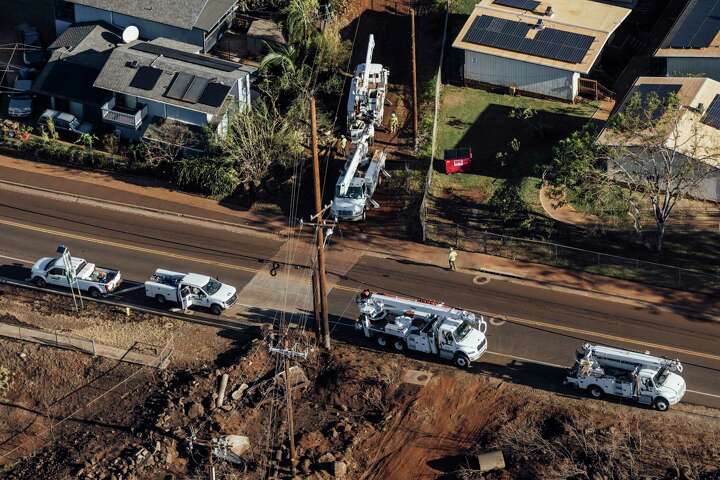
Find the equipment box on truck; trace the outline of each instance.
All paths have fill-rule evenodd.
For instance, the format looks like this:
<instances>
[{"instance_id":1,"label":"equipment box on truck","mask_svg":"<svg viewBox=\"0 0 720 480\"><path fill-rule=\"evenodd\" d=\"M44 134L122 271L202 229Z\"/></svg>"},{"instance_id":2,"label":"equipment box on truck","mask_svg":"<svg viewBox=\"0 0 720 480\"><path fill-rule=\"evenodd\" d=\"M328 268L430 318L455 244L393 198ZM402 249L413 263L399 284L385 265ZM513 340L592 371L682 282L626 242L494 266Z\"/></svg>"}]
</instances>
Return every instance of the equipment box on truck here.
<instances>
[{"instance_id":1,"label":"equipment box on truck","mask_svg":"<svg viewBox=\"0 0 720 480\"><path fill-rule=\"evenodd\" d=\"M686 390L686 384L681 374L683 367L679 361L611 347L597 346L586 343L578 350L575 364L571 368L566 379L566 383L588 391L593 397L598 398L605 394L631 399L643 404L652 405L658 410L665 411L672 405L680 402Z\"/></svg>"},{"instance_id":2,"label":"equipment box on truck","mask_svg":"<svg viewBox=\"0 0 720 480\"><path fill-rule=\"evenodd\" d=\"M180 304L181 308L185 310L192 306L198 306L207 308L214 314L218 315L233 305L237 301L236 288L229 285L224 284L208 276L194 273L180 273L161 269L157 269L150 279L144 283L146 296L156 299L158 303L163 304L169 302Z\"/></svg>"},{"instance_id":3,"label":"equipment box on truck","mask_svg":"<svg viewBox=\"0 0 720 480\"><path fill-rule=\"evenodd\" d=\"M81 258L72 257L60 253L61 248L64 252L64 246L58 248L60 255L54 258L48 257L42 258L36 261L31 270L31 281L40 288L50 285L72 288L77 288L90 294L94 299L112 292L121 284L121 273L117 270L99 267Z\"/></svg>"},{"instance_id":4,"label":"equipment box on truck","mask_svg":"<svg viewBox=\"0 0 720 480\"><path fill-rule=\"evenodd\" d=\"M366 337L375 338L378 344L383 347L390 345L397 351L410 350L436 355L442 358L449 359L462 368L468 367L472 361L478 360L487 349L487 324L483 317L477 318L473 313L456 309L437 302L409 299L370 292L366 290L356 299L361 314L356 323L356 330L362 330Z\"/></svg>"}]
</instances>

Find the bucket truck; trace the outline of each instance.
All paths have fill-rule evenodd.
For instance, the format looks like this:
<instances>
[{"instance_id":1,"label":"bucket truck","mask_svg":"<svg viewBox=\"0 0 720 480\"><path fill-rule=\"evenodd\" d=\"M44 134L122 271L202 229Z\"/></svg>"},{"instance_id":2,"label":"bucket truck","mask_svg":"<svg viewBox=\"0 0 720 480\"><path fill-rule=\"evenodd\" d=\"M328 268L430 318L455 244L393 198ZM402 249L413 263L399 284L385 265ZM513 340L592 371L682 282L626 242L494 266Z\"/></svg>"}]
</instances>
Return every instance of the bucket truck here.
<instances>
[{"instance_id":1,"label":"bucket truck","mask_svg":"<svg viewBox=\"0 0 720 480\"><path fill-rule=\"evenodd\" d=\"M407 349L435 355L453 361L459 368L466 368L474 361L478 360L487 349L487 323L481 315L478 319L473 313L457 309L438 302L419 299L410 299L364 290L356 300L360 314L355 325L356 330L362 331L367 338L374 338L379 346L386 347L391 345L394 350L401 352Z\"/></svg>"},{"instance_id":2,"label":"bucket truck","mask_svg":"<svg viewBox=\"0 0 720 480\"><path fill-rule=\"evenodd\" d=\"M353 142L352 149L349 155L344 168L337 182L333 201L331 207L331 215L338 220L351 221L365 220L366 212L372 206L379 206L372 198L379 183L381 175L389 176L385 170L386 155L384 151L377 150L371 154L369 149L370 129L368 124L358 142Z\"/></svg>"},{"instance_id":3,"label":"bucket truck","mask_svg":"<svg viewBox=\"0 0 720 480\"><path fill-rule=\"evenodd\" d=\"M606 394L634 400L641 404L652 405L659 411L666 411L670 406L680 402L686 390L685 380L679 374L684 369L679 361L637 352L610 347L593 345L586 343L577 352L575 364L571 368L566 379L566 383L588 391L592 397L599 398Z\"/></svg>"},{"instance_id":4,"label":"bucket truck","mask_svg":"<svg viewBox=\"0 0 720 480\"><path fill-rule=\"evenodd\" d=\"M389 71L380 64L371 62L375 44L374 37L371 33L369 37L365 63L359 64L355 70L351 85L347 108L347 123L351 138L354 143L363 133L366 123L371 126L371 139L374 134L374 128L382 126L383 122L384 108L389 75Z\"/></svg>"}]
</instances>

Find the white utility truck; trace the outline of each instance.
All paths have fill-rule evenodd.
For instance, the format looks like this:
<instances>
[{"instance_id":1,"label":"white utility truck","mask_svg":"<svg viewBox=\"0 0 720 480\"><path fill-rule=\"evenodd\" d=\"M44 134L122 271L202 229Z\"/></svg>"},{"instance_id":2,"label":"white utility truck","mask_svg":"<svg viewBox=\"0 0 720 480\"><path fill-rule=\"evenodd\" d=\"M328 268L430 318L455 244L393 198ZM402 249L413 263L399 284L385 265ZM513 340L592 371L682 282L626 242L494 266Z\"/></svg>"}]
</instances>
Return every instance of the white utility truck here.
<instances>
[{"instance_id":1,"label":"white utility truck","mask_svg":"<svg viewBox=\"0 0 720 480\"><path fill-rule=\"evenodd\" d=\"M565 382L587 391L597 399L606 394L632 399L642 404L653 405L658 411L666 411L670 406L680 402L686 391L685 380L679 374L684 369L679 361L611 347L593 345L586 343L577 352L575 364L570 370Z\"/></svg>"},{"instance_id":2,"label":"white utility truck","mask_svg":"<svg viewBox=\"0 0 720 480\"><path fill-rule=\"evenodd\" d=\"M353 143L353 148L337 182L334 198L331 207L331 216L339 220L348 221L364 220L370 207L380 207L372 198L380 181L381 175L390 176L385 172L386 155L384 151L377 150L371 154L368 147L367 130L359 142Z\"/></svg>"},{"instance_id":3,"label":"white utility truck","mask_svg":"<svg viewBox=\"0 0 720 480\"><path fill-rule=\"evenodd\" d=\"M71 257L65 246L60 246L57 251L58 257L44 257L35 262L31 270L31 281L40 288L51 285L69 288L77 288L88 293L92 298L98 298L115 290L121 284L121 275L119 271L107 268L101 268L81 258Z\"/></svg>"},{"instance_id":4,"label":"white utility truck","mask_svg":"<svg viewBox=\"0 0 720 480\"><path fill-rule=\"evenodd\" d=\"M380 64L372 63L372 58L375 42L372 33L369 38L365 62L357 66L352 80L347 108L347 124L353 143L361 135L366 123L375 128L383 125L384 108L389 75L389 71Z\"/></svg>"},{"instance_id":5,"label":"white utility truck","mask_svg":"<svg viewBox=\"0 0 720 480\"><path fill-rule=\"evenodd\" d=\"M153 298L160 304L171 302L179 304L184 311L192 306L207 307L213 314L218 315L233 305L237 300L236 288L218 281L208 276L194 273L182 273L161 269L157 269L149 280L145 282L145 292L147 297Z\"/></svg>"},{"instance_id":6,"label":"white utility truck","mask_svg":"<svg viewBox=\"0 0 720 480\"><path fill-rule=\"evenodd\" d=\"M356 300L361 314L356 323L355 328L362 331L367 338L374 337L381 348L390 345L397 351L412 350L436 355L443 358L452 360L458 367L466 368L474 361L478 360L487 349L487 323L481 315L478 319L473 313L453 308L438 302L416 299L408 299L364 290Z\"/></svg>"}]
</instances>

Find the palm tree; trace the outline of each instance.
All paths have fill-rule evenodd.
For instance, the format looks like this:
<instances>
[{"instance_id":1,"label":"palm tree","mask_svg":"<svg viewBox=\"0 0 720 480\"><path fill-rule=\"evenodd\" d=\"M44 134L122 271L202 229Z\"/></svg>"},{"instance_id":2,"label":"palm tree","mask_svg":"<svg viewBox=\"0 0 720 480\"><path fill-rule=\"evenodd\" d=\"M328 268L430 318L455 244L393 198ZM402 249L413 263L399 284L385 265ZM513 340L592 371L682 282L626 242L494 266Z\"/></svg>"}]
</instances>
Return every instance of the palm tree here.
<instances>
[{"instance_id":1,"label":"palm tree","mask_svg":"<svg viewBox=\"0 0 720 480\"><path fill-rule=\"evenodd\" d=\"M307 47L317 31L316 23L318 18L318 11L319 5L318 0L290 0L290 2L284 10L286 17L286 25L289 42Z\"/></svg>"}]
</instances>

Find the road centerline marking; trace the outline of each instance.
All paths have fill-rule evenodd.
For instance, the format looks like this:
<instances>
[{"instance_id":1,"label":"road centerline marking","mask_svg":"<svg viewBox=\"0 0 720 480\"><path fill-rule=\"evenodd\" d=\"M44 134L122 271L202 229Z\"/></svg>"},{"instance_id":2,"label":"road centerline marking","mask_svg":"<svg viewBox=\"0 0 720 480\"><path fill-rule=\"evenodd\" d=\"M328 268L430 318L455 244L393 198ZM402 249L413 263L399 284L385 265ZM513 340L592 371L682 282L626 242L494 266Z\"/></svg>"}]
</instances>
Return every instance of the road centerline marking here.
<instances>
[{"instance_id":1,"label":"road centerline marking","mask_svg":"<svg viewBox=\"0 0 720 480\"><path fill-rule=\"evenodd\" d=\"M95 238L83 235L0 219L0 223L11 227L43 233L122 249L132 251L167 257L179 260L183 260L256 274L262 270L233 264L168 252L161 250L155 249ZM500 318L512 323L554 330L588 336L650 348L674 352L720 362L720 356L702 352L698 352L678 347L664 345L607 334L585 330L573 327L507 316L499 316ZM332 290L336 289L353 293L358 293L360 289L339 285L335 285ZM27 261L5 257L14 260L25 262ZM472 308L467 311L477 311Z\"/></svg>"}]
</instances>

